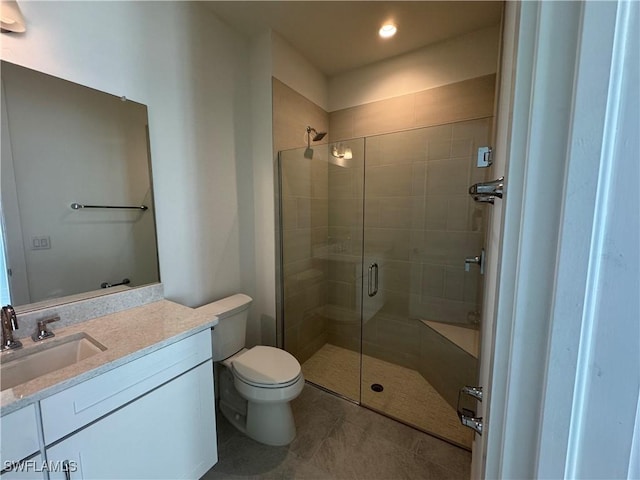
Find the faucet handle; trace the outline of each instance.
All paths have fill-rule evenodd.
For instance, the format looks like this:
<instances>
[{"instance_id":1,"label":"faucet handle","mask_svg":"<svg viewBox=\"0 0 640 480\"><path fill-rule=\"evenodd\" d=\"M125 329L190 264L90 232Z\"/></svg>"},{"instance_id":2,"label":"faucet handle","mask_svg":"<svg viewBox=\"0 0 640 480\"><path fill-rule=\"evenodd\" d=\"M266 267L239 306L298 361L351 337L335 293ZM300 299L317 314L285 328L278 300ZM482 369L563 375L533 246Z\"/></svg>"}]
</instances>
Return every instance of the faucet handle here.
<instances>
[{"instance_id":1,"label":"faucet handle","mask_svg":"<svg viewBox=\"0 0 640 480\"><path fill-rule=\"evenodd\" d=\"M0 346L0 350L18 349L22 347L22 343L18 340L14 340L12 331L18 329L18 320L15 311L11 305L6 305L1 308L1 320L2 342Z\"/></svg>"},{"instance_id":2,"label":"faucet handle","mask_svg":"<svg viewBox=\"0 0 640 480\"><path fill-rule=\"evenodd\" d=\"M47 329L47 324L61 320L59 316L49 318L37 321L37 326L36 330L32 336L32 340L35 342L43 340L49 338L56 336L54 333Z\"/></svg>"},{"instance_id":3,"label":"faucet handle","mask_svg":"<svg viewBox=\"0 0 640 480\"><path fill-rule=\"evenodd\" d=\"M7 305L2 307L2 317L3 322L7 322L7 326L12 330L16 330L19 328L16 314L14 309L11 305Z\"/></svg>"}]
</instances>

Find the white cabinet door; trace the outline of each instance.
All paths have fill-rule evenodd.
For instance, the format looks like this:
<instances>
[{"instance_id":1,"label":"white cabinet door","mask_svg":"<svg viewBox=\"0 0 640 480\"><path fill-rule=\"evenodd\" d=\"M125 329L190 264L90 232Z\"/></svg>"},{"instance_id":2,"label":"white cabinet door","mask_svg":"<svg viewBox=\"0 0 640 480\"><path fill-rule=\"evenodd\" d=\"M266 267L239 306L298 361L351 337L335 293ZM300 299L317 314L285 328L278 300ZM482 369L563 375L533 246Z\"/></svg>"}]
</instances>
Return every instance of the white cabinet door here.
<instances>
[{"instance_id":1,"label":"white cabinet door","mask_svg":"<svg viewBox=\"0 0 640 480\"><path fill-rule=\"evenodd\" d=\"M44 470L44 466L42 461L42 457L38 454L38 455L28 459L15 466L11 469L3 472L0 476L0 480L46 480L46 474ZM1 467L5 467L4 462Z\"/></svg>"},{"instance_id":2,"label":"white cabinet door","mask_svg":"<svg viewBox=\"0 0 640 480\"><path fill-rule=\"evenodd\" d=\"M36 409L35 405L31 404L7 415L3 416L0 420L0 459L2 463L0 470L4 469L6 465L22 460L34 454L40 450L38 435Z\"/></svg>"},{"instance_id":3,"label":"white cabinet door","mask_svg":"<svg viewBox=\"0 0 640 480\"><path fill-rule=\"evenodd\" d=\"M70 478L91 480L106 479L198 479L217 462L212 360L202 364L72 435L61 442L47 449L48 461L68 461L71 467ZM65 473L58 472L49 474L51 479L65 479Z\"/></svg>"}]
</instances>

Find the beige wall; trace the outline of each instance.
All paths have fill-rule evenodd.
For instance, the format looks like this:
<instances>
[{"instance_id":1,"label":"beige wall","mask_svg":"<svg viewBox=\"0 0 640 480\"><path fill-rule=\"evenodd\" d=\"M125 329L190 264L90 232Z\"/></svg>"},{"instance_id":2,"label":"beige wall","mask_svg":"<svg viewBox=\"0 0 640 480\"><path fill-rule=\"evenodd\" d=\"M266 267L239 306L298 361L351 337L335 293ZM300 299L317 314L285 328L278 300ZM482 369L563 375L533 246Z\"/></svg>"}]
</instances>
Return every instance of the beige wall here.
<instances>
[{"instance_id":1,"label":"beige wall","mask_svg":"<svg viewBox=\"0 0 640 480\"><path fill-rule=\"evenodd\" d=\"M492 116L494 107L495 74L484 76L414 93L334 111L330 113L330 138L332 142L350 138L374 135Z\"/></svg>"},{"instance_id":2,"label":"beige wall","mask_svg":"<svg viewBox=\"0 0 640 480\"><path fill-rule=\"evenodd\" d=\"M418 92L496 73L498 62L498 46L500 38L500 25L495 25L442 41L408 53L333 76L329 80L329 111L334 111Z\"/></svg>"},{"instance_id":3,"label":"beige wall","mask_svg":"<svg viewBox=\"0 0 640 480\"><path fill-rule=\"evenodd\" d=\"M324 110L328 110L328 81L324 74L321 72L291 45L275 32L272 31L270 35L271 40L273 76Z\"/></svg>"},{"instance_id":4,"label":"beige wall","mask_svg":"<svg viewBox=\"0 0 640 480\"><path fill-rule=\"evenodd\" d=\"M329 127L329 114L319 106L276 78L273 78L272 84L273 92L273 124L274 154L279 151L307 146L306 126L311 126L319 132L327 132ZM326 137L320 141L311 143L318 145L327 144L328 138Z\"/></svg>"}]
</instances>

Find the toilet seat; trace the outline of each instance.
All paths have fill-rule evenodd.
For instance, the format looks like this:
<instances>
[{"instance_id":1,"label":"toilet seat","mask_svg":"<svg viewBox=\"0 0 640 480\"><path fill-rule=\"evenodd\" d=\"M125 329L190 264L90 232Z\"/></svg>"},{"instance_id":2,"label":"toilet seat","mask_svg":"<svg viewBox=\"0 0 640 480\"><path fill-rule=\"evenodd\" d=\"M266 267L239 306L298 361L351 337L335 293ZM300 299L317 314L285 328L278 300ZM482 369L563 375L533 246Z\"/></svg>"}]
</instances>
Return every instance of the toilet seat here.
<instances>
[{"instance_id":1,"label":"toilet seat","mask_svg":"<svg viewBox=\"0 0 640 480\"><path fill-rule=\"evenodd\" d=\"M301 368L299 363L290 353L274 347L264 346L256 346L231 358L230 361L233 372L237 379L249 385L262 388L284 388L296 383L301 378Z\"/></svg>"},{"instance_id":2,"label":"toilet seat","mask_svg":"<svg viewBox=\"0 0 640 480\"><path fill-rule=\"evenodd\" d=\"M302 375L299 375L293 379L288 382L284 383L276 384L266 384L254 382L246 378L241 376L238 372L234 370L234 374L237 380L253 387L271 389L279 389L287 387L292 385L299 381Z\"/></svg>"}]
</instances>

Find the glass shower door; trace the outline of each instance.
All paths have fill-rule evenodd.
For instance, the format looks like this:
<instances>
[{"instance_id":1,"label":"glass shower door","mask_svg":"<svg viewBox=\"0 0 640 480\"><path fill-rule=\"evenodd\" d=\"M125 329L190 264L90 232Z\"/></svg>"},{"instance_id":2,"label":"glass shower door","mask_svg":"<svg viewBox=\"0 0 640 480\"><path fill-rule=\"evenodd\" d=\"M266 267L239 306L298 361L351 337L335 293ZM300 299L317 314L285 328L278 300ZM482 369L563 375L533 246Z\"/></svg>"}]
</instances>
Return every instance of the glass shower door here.
<instances>
[{"instance_id":1,"label":"glass shower door","mask_svg":"<svg viewBox=\"0 0 640 480\"><path fill-rule=\"evenodd\" d=\"M486 205L474 203L467 193L468 185L486 180L484 170L475 167L475 149L488 144L491 119L486 118L280 152L279 156L281 261L281 329L284 347L300 361L306 380L377 411L462 446L471 448L472 431L461 426L456 414L457 392L464 385L476 384L482 278L477 264L465 271L465 258L480 255L484 238Z\"/></svg>"},{"instance_id":2,"label":"glass shower door","mask_svg":"<svg viewBox=\"0 0 640 480\"><path fill-rule=\"evenodd\" d=\"M370 137L366 138L366 167L363 263L366 277L362 321L362 353L361 404L469 449L473 436L470 430L461 426L455 411L458 390L465 384L473 385L476 379L481 289L481 277L477 264L465 271L464 257L480 255L483 243L485 206L474 203L466 192L470 184L484 180L484 171L475 167L474 150L488 141L490 118Z\"/></svg>"},{"instance_id":3,"label":"glass shower door","mask_svg":"<svg viewBox=\"0 0 640 480\"><path fill-rule=\"evenodd\" d=\"M283 343L286 350L294 355L300 363L306 380L356 402L360 400L361 311L362 305L362 240L363 218L364 138L330 146L323 145L280 152L279 161L280 195L281 274Z\"/></svg>"}]
</instances>

